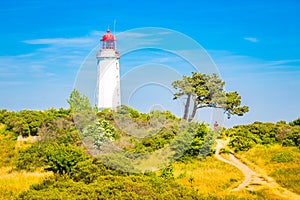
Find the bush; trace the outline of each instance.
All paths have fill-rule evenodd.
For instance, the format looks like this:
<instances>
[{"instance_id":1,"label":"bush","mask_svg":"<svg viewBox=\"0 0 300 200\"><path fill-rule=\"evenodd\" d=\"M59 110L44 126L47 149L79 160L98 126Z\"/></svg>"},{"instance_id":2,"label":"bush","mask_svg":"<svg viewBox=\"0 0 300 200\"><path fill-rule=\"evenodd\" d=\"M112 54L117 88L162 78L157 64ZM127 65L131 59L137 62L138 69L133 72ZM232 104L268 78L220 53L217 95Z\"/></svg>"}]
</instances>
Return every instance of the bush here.
<instances>
[{"instance_id":1,"label":"bush","mask_svg":"<svg viewBox=\"0 0 300 200\"><path fill-rule=\"evenodd\" d=\"M45 149L44 146L40 145L39 143L36 143L24 150L21 150L18 157L16 161L16 169L20 170L24 170L33 171L38 168L46 165Z\"/></svg>"},{"instance_id":2,"label":"bush","mask_svg":"<svg viewBox=\"0 0 300 200\"><path fill-rule=\"evenodd\" d=\"M76 165L77 163L82 161L87 160L87 157L82 150L77 147L70 145L65 145L54 143L47 145L45 154L46 158L46 162L49 167L46 168L46 170L53 171L54 173L65 174L69 174Z\"/></svg>"},{"instance_id":3,"label":"bush","mask_svg":"<svg viewBox=\"0 0 300 200\"><path fill-rule=\"evenodd\" d=\"M102 119L100 119L96 121L96 123L86 126L81 134L81 139L84 141L91 142L93 147L97 149L99 149L107 142L113 141L115 136L115 130L113 126L109 124L106 120Z\"/></svg>"},{"instance_id":4,"label":"bush","mask_svg":"<svg viewBox=\"0 0 300 200\"><path fill-rule=\"evenodd\" d=\"M174 179L174 167L172 165L168 165L170 166L164 167L165 168L161 169L161 173L160 177L167 179Z\"/></svg>"},{"instance_id":5,"label":"bush","mask_svg":"<svg viewBox=\"0 0 300 200\"><path fill-rule=\"evenodd\" d=\"M55 177L46 180L42 183L31 187L28 191L21 193L18 199L83 199L154 199L199 199L201 198L195 191L181 187L171 179L166 180L162 178L151 176L151 177L140 175L142 176L133 175L124 177L120 176L101 176L96 180L90 184L86 184L83 182L76 182L65 176Z\"/></svg>"},{"instance_id":6,"label":"bush","mask_svg":"<svg viewBox=\"0 0 300 200\"><path fill-rule=\"evenodd\" d=\"M297 119L289 123L291 126L300 126L300 117L297 118Z\"/></svg>"},{"instance_id":7,"label":"bush","mask_svg":"<svg viewBox=\"0 0 300 200\"><path fill-rule=\"evenodd\" d=\"M94 159L90 159L82 161L81 161L76 164L72 169L70 173L70 178L78 182L78 181L82 181L87 184L94 182L98 177L105 175L109 175L116 174L116 172L111 170L106 167L101 163Z\"/></svg>"},{"instance_id":8,"label":"bush","mask_svg":"<svg viewBox=\"0 0 300 200\"><path fill-rule=\"evenodd\" d=\"M300 126L293 124L297 124L297 119L293 123L287 124L283 122L279 122L275 124L274 123L270 123L254 122L253 124L236 126L225 131L225 134L230 137L229 146L233 148L235 152L240 151L246 151L253 147L257 144L265 145L276 144L280 144L284 146L300 146ZM292 124L293 126L289 125Z\"/></svg>"}]
</instances>

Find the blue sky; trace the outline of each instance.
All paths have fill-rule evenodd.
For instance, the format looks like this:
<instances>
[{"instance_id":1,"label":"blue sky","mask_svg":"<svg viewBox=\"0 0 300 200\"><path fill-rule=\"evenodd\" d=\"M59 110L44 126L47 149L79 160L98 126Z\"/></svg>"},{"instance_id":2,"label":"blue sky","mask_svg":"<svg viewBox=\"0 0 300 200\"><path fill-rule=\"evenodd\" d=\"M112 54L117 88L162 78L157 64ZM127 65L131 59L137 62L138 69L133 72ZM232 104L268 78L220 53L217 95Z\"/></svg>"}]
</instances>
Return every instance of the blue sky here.
<instances>
[{"instance_id":1,"label":"blue sky","mask_svg":"<svg viewBox=\"0 0 300 200\"><path fill-rule=\"evenodd\" d=\"M74 85L78 71L82 63L90 52L98 43L100 37L110 24L111 29L116 19L117 33L135 28L148 27L161 27L175 30L192 38L205 48L214 61L221 76L226 81L226 89L230 91L237 91L241 94L243 103L250 107L250 112L243 117L234 117L224 122L226 126L257 121L276 121L283 120L290 121L300 116L300 108L299 104L300 96L300 13L300 2L296 0L276 1L216 1L134 1L95 1L83 0L64 1L46 0L42 1L34 0L21 1L17 0L1 2L0 13L0 91L0 108L11 110L32 109L45 109L53 107L68 107L66 100ZM143 94L150 94L155 88L149 90L145 87L140 94L136 93L136 107L143 111ZM130 61L121 58L121 68L130 70ZM147 59L153 55L152 59L158 59L150 52Z\"/></svg>"}]
</instances>

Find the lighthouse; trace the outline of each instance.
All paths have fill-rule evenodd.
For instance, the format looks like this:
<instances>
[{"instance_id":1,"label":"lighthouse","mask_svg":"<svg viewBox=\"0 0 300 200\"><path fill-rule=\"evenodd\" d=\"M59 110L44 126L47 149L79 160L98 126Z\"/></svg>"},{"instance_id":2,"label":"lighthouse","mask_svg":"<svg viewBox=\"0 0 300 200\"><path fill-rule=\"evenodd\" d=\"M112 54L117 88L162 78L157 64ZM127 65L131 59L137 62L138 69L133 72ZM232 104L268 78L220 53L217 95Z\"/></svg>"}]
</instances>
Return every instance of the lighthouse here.
<instances>
[{"instance_id":1,"label":"lighthouse","mask_svg":"<svg viewBox=\"0 0 300 200\"><path fill-rule=\"evenodd\" d=\"M99 110L105 108L110 108L114 109L121 105L120 90L120 81L119 60L120 56L116 49L116 41L114 35L111 34L109 28L102 37L100 41L100 51L96 54L97 62L97 91L96 96L97 106Z\"/></svg>"}]
</instances>

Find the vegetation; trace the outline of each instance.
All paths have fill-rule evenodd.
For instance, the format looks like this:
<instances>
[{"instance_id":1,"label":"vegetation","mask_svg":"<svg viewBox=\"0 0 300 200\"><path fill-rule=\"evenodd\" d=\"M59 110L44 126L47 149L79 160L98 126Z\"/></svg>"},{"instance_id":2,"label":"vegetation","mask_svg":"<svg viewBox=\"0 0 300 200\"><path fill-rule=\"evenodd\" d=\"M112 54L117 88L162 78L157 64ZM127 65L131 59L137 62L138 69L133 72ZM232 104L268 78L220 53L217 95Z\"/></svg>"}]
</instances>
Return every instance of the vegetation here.
<instances>
[{"instance_id":1,"label":"vegetation","mask_svg":"<svg viewBox=\"0 0 300 200\"><path fill-rule=\"evenodd\" d=\"M198 192L202 199L280 199L269 189L265 189L258 191L249 191L245 190L230 192L233 188L240 184L243 178L244 178L241 172L236 168L232 166L219 161L215 158L209 156L204 159L198 160L192 160L188 162L178 162L174 163L174 173L175 181L180 184L188 188L192 188Z\"/></svg>"},{"instance_id":2,"label":"vegetation","mask_svg":"<svg viewBox=\"0 0 300 200\"><path fill-rule=\"evenodd\" d=\"M185 109L183 119L190 121L194 119L197 109L205 108L209 107L214 108L219 108L223 109L228 116L229 119L231 115L236 115L241 116L250 109L246 106L241 106L241 98L237 92L225 92L224 87L225 83L215 74L210 75L193 72L191 77L183 76L183 79L172 82L173 87L179 91L174 94L174 99L181 98L179 97L185 96L187 97L185 105ZM190 116L189 114L190 104L192 100L193 104L193 108Z\"/></svg>"},{"instance_id":3,"label":"vegetation","mask_svg":"<svg viewBox=\"0 0 300 200\"><path fill-rule=\"evenodd\" d=\"M30 190L29 189L31 185L40 183L43 179L52 175L53 174L49 172L47 173L38 171L32 172L15 171L11 172L11 167L1 167L0 170L0 199L6 200L13 199L17 198L19 194L28 190Z\"/></svg>"},{"instance_id":4,"label":"vegetation","mask_svg":"<svg viewBox=\"0 0 300 200\"><path fill-rule=\"evenodd\" d=\"M50 199L54 198L65 199L179 199L184 197L186 199L193 199L197 198L197 194L191 190L181 187L173 181L166 182L163 178L131 175L129 176L101 176L96 180L90 184L86 184L80 181L76 182L65 176L57 176L53 178L45 180L45 181L38 185L34 185L30 190L21 194L18 199Z\"/></svg>"},{"instance_id":5,"label":"vegetation","mask_svg":"<svg viewBox=\"0 0 300 200\"><path fill-rule=\"evenodd\" d=\"M86 113L95 112L88 104L87 99L76 92L72 92L69 102L70 106L78 110L51 109L44 111L28 111L12 112L4 110L0 111L1 131L1 145L7 145L2 149L6 159L1 161L1 166L9 166L7 173L22 174L38 174L39 178L34 179L29 184L35 183L44 177L48 177L39 184L31 186L29 190L19 195L19 199L40 199L63 198L91 198L100 197L104 199L121 197L127 199L138 198L176 199L183 197L190 199L196 198L198 194L189 188L181 186L173 180L167 181L172 173L168 167L162 170L161 176L151 173L133 175L126 171L118 171L113 169L115 165L120 165L124 164L121 159L116 159L114 165L105 166L98 160L90 156L82 142L90 141L94 148L101 149L104 143L109 141L130 152L152 152L167 146L170 141L182 133L189 134L196 131L195 141L192 146L193 150L189 150L185 156L197 156L197 150L206 134L207 128L204 124L193 123L180 126L180 120L169 112L152 111L148 114L142 114L131 108L123 106L116 111L110 110L105 110L86 120ZM135 140L133 136L127 145L120 143L126 136L114 122L116 117L122 117L127 116L150 134L146 137ZM17 143L17 138L20 134L26 137L37 136L38 138L34 143L29 140ZM159 119L163 119L164 124L157 129ZM75 126L78 120L85 120L79 127ZM55 175L50 176L42 171L49 171ZM185 154L184 147L180 153ZM29 189L26 187L18 192ZM173 149L178 148L174 144ZM91 121L96 122L91 125ZM7 192L7 196L12 193Z\"/></svg>"},{"instance_id":6,"label":"vegetation","mask_svg":"<svg viewBox=\"0 0 300 200\"><path fill-rule=\"evenodd\" d=\"M197 190L201 193L206 195L213 194L224 194L224 190L235 187L242 180L243 176L241 172L236 168L232 166L219 161L213 157L208 157L201 160L192 160L188 162L180 162L174 163L174 175L177 182L188 187L193 188Z\"/></svg>"},{"instance_id":7,"label":"vegetation","mask_svg":"<svg viewBox=\"0 0 300 200\"><path fill-rule=\"evenodd\" d=\"M300 131L299 118L287 124L285 121L280 121L276 123L267 123L257 122L247 125L241 125L225 130L225 135L230 138L229 146L236 152L238 156L258 167L258 170L275 179L278 184L296 193L300 194L299 176L300 168L299 164L300 160Z\"/></svg>"},{"instance_id":8,"label":"vegetation","mask_svg":"<svg viewBox=\"0 0 300 200\"><path fill-rule=\"evenodd\" d=\"M246 151L258 144L263 145L268 145L279 144L283 146L296 146L300 148L300 125L294 125L296 120L288 124L284 122L270 123L254 122L253 124L236 126L225 131L225 135L231 138L230 139L229 146L234 149L235 152L242 151Z\"/></svg>"},{"instance_id":9,"label":"vegetation","mask_svg":"<svg viewBox=\"0 0 300 200\"><path fill-rule=\"evenodd\" d=\"M245 158L266 171L268 175L274 178L278 184L296 193L300 194L300 176L299 178L300 168L299 164L300 162L300 152L299 148L295 147L283 147L277 144L278 145L266 146L259 145L253 148L246 152L238 153L241 157Z\"/></svg>"},{"instance_id":10,"label":"vegetation","mask_svg":"<svg viewBox=\"0 0 300 200\"><path fill-rule=\"evenodd\" d=\"M229 165L216 160L213 156L213 147L216 133L203 123L189 122L180 119L167 111L152 111L148 113L140 113L132 108L123 106L116 110L105 109L98 112L89 104L88 99L76 91L72 91L69 101L70 109L51 109L43 111L35 111L27 110L16 112L0 110L0 199L220 199L235 199L239 198L250 199L264 199L277 198L270 190L229 192L242 181L243 176L239 170ZM222 135L230 138L228 153L232 149L245 159L249 160L265 170L283 186L299 194L299 144L299 118L292 122L264 123L258 122L248 125L238 126L228 129L222 129ZM133 173L131 169L162 161L164 156L170 160L167 155L171 155L179 159L173 164L167 163L162 169L155 171L151 170L140 173ZM119 149L123 150L125 154L112 154ZM237 110L228 113L233 115ZM17 140L18 136L22 136L21 140Z\"/></svg>"}]
</instances>

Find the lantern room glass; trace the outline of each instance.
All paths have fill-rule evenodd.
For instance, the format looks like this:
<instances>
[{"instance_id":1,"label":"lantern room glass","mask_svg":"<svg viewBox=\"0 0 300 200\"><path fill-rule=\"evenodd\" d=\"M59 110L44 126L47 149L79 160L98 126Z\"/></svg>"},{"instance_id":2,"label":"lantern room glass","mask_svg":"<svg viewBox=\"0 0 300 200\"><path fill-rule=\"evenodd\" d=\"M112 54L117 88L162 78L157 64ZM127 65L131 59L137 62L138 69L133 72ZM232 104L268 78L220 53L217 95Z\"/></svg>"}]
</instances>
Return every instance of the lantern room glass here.
<instances>
[{"instance_id":1,"label":"lantern room glass","mask_svg":"<svg viewBox=\"0 0 300 200\"><path fill-rule=\"evenodd\" d=\"M102 44L102 49L115 49L115 42L112 40L106 40L108 41L103 41Z\"/></svg>"}]
</instances>

